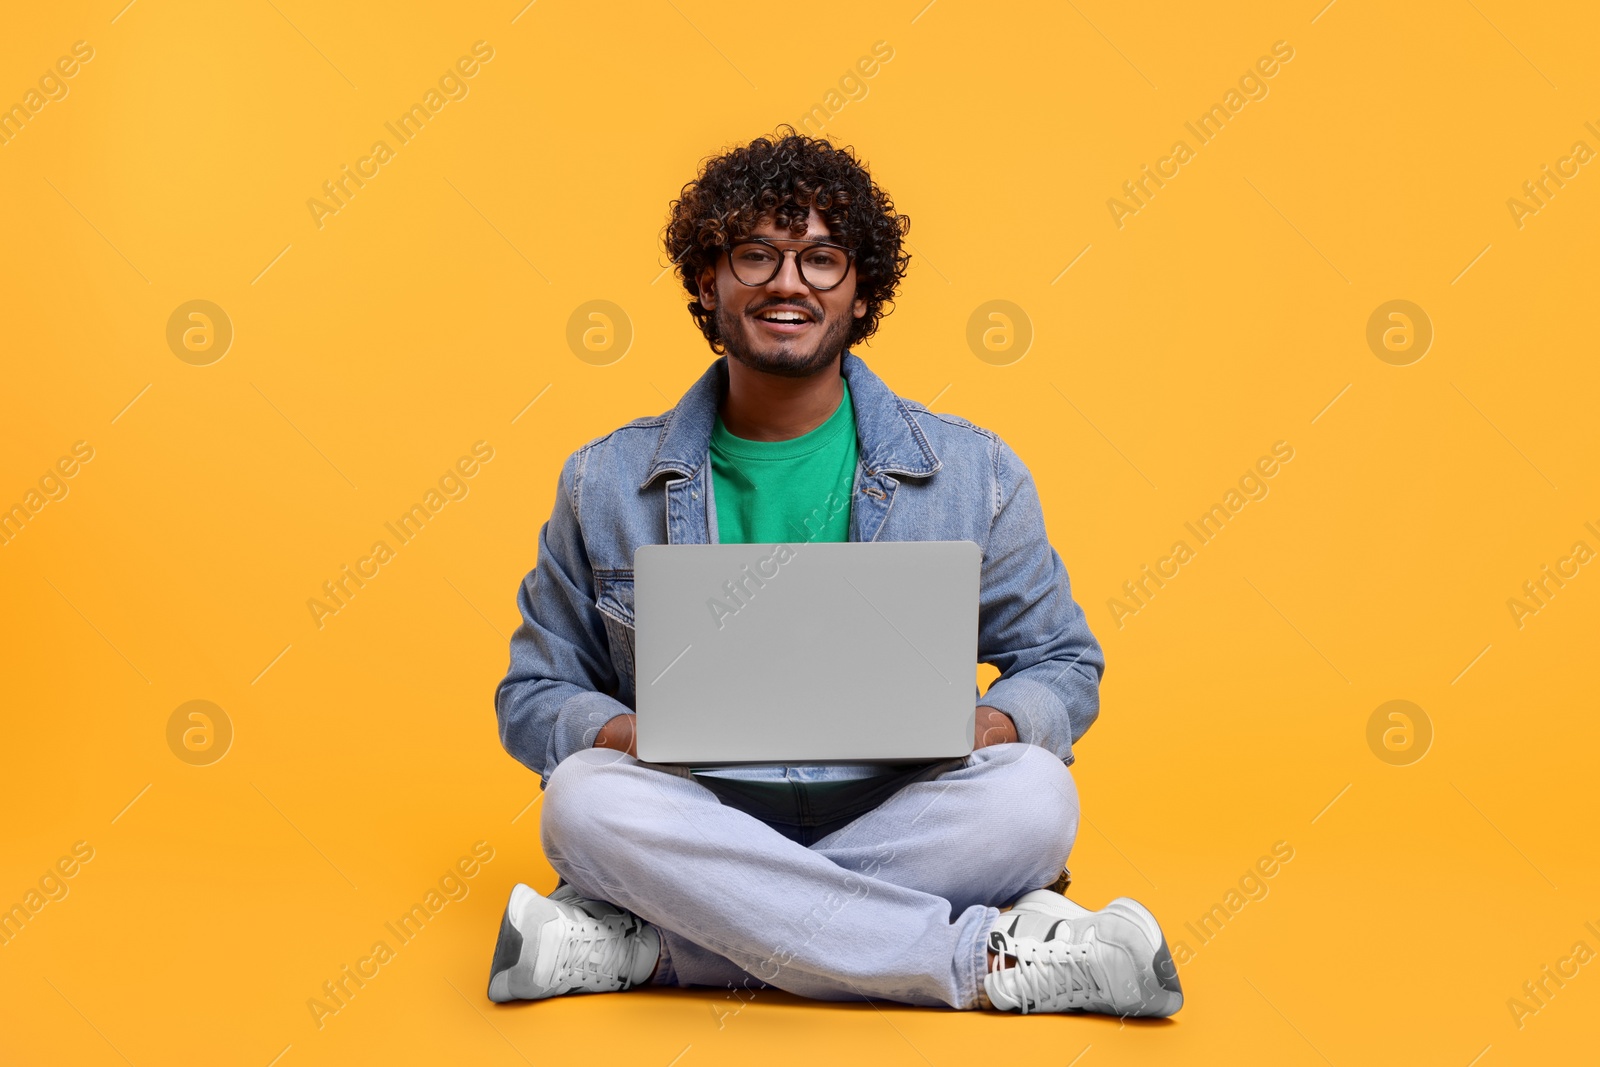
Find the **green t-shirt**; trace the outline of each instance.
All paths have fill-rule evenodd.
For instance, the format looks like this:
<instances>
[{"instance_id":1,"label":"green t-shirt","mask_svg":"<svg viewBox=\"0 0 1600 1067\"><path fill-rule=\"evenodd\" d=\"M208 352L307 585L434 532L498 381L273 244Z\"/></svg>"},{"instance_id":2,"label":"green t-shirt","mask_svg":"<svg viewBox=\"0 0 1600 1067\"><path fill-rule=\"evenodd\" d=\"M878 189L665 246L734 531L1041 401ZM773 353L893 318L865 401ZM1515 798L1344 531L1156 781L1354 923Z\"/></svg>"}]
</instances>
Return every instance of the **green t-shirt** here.
<instances>
[{"instance_id":1,"label":"green t-shirt","mask_svg":"<svg viewBox=\"0 0 1600 1067\"><path fill-rule=\"evenodd\" d=\"M843 398L834 412L822 425L798 437L781 441L754 441L732 436L718 415L710 439L710 455L719 542L724 543L766 543L841 542L849 540L851 493L859 457L854 412L848 385L841 379Z\"/></svg>"}]
</instances>

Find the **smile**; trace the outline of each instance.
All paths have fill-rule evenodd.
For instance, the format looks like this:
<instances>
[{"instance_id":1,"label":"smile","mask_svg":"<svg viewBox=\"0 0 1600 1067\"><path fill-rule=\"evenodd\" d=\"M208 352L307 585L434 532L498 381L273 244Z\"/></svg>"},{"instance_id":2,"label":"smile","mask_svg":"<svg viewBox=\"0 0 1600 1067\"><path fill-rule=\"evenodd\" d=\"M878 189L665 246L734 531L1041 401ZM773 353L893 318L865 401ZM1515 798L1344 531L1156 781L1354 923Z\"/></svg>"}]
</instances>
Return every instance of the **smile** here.
<instances>
[{"instance_id":1,"label":"smile","mask_svg":"<svg viewBox=\"0 0 1600 1067\"><path fill-rule=\"evenodd\" d=\"M794 334L802 331L813 323L811 316L804 311L785 309L769 309L758 313L754 317L764 326L773 332L781 334Z\"/></svg>"}]
</instances>

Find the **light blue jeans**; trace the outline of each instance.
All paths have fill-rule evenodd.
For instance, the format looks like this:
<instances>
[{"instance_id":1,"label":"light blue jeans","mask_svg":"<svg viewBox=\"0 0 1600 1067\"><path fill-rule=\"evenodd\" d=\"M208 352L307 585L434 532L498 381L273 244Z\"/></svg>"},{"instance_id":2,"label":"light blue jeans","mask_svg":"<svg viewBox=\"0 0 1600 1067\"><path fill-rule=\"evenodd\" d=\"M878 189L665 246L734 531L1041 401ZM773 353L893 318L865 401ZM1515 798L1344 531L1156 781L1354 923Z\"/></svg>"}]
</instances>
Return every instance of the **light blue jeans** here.
<instances>
[{"instance_id":1,"label":"light blue jeans","mask_svg":"<svg viewBox=\"0 0 1600 1067\"><path fill-rule=\"evenodd\" d=\"M645 763L609 749L583 749L562 760L550 777L543 802L542 841L550 864L583 895L624 907L658 927L664 946L658 984L753 989L771 986L808 998L830 1000L883 999L912 1004L975 1008L986 967L986 937L1001 904L1055 881L1075 839L1080 809L1071 773L1058 757L1037 746L1014 743L985 747L967 757L911 768L890 778L846 784L793 782L797 822L739 782L709 783L683 769Z\"/></svg>"}]
</instances>

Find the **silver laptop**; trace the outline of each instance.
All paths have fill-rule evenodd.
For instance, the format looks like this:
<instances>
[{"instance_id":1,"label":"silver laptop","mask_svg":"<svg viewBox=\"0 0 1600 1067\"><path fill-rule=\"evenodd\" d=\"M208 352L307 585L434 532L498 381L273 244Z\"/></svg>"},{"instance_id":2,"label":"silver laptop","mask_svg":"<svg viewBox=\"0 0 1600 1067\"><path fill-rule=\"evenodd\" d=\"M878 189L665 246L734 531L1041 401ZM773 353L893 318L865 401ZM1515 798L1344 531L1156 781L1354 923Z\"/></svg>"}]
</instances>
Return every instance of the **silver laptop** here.
<instances>
[{"instance_id":1,"label":"silver laptop","mask_svg":"<svg viewBox=\"0 0 1600 1067\"><path fill-rule=\"evenodd\" d=\"M842 760L907 761L961 757L973 750L980 547L972 541L642 546L635 553L636 749L642 761L701 765Z\"/></svg>"}]
</instances>

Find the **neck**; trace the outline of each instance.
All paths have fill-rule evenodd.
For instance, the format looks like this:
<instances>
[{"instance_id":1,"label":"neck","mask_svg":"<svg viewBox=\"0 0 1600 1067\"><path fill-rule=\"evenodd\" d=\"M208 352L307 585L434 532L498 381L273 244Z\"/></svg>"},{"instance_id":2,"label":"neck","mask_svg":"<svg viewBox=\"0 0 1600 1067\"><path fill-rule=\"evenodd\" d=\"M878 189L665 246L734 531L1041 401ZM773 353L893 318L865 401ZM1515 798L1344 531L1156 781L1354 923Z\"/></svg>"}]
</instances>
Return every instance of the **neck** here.
<instances>
[{"instance_id":1,"label":"neck","mask_svg":"<svg viewBox=\"0 0 1600 1067\"><path fill-rule=\"evenodd\" d=\"M730 356L727 360L727 390L719 406L719 413L728 431L737 437L758 441L778 441L792 439L816 429L834 413L842 401L841 356L815 374L802 378L785 377L754 370Z\"/></svg>"}]
</instances>

